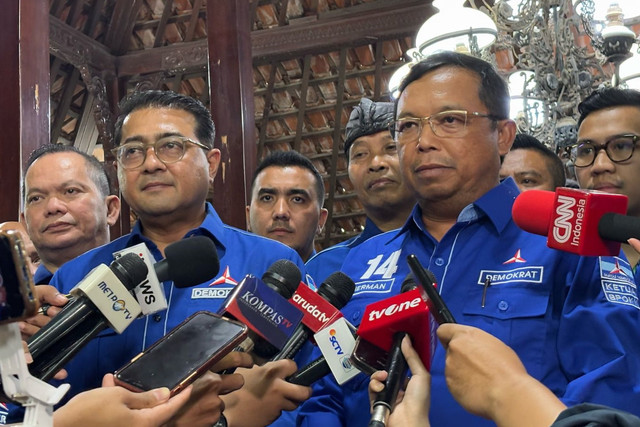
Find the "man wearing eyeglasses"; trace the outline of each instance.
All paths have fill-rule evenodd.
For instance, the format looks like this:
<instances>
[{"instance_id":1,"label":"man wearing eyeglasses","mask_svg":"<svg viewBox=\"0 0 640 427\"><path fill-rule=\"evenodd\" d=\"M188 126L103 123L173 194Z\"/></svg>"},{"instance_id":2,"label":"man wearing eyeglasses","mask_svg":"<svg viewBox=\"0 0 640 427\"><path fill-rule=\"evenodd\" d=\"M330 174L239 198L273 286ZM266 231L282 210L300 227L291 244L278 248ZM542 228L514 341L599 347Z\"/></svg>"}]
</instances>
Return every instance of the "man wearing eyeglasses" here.
<instances>
[{"instance_id":1,"label":"man wearing eyeglasses","mask_svg":"<svg viewBox=\"0 0 640 427\"><path fill-rule=\"evenodd\" d=\"M98 264L109 264L113 259L113 253L143 242L157 261L162 259L165 248L175 241L195 235L204 235L214 239L221 266L219 276L192 288L177 288L169 281L163 283L169 306L167 310L135 321L120 335L104 333L87 345L67 366L73 394L98 386L105 373L113 372L160 338L190 315L199 310L216 311L233 287L248 274L260 277L277 260L290 259L304 272L304 265L297 253L283 244L224 225L206 198L220 162L220 150L213 148L214 126L209 112L198 100L172 92L151 91L132 94L120 104L121 114L116 123L114 137L119 183L124 198L139 218L131 233L76 258L58 270L50 283L65 294ZM218 420L222 406L226 407L225 414L231 427L265 425L277 417L282 409L290 410L311 394L309 388L286 383L283 379L297 369L293 362L284 360L249 369L237 369L244 375L245 387L225 396L219 396L235 389L237 378L223 376L222 382L203 379L197 382L188 402L172 421L170 425L209 426Z\"/></svg>"},{"instance_id":2,"label":"man wearing eyeglasses","mask_svg":"<svg viewBox=\"0 0 640 427\"><path fill-rule=\"evenodd\" d=\"M571 149L571 158L575 166L577 178L581 188L625 195L629 198L627 215L640 217L640 156L636 151L640 134L640 91L612 88L605 88L592 94L579 105L580 118L579 123L578 141ZM636 278L636 282L640 281L640 270L638 266L640 254L628 244L623 244L622 249L632 265Z\"/></svg>"},{"instance_id":3,"label":"man wearing eyeglasses","mask_svg":"<svg viewBox=\"0 0 640 427\"><path fill-rule=\"evenodd\" d=\"M521 231L511 219L511 208L520 191L511 177L499 181L500 157L508 152L515 136L515 123L509 119L509 97L507 85L491 64L474 57L453 52L442 52L431 56L414 65L401 85L392 132L397 145L402 173L418 202L409 219L399 231L377 235L349 251L341 269L356 282L356 292L342 311L346 320L358 325L367 305L398 294L404 279L410 271L405 259L412 253L437 277L437 288L457 322L481 328L495 336L515 350L530 374L544 384L569 405L587 401L605 404L638 413L640 404L640 342L637 338L640 315L633 278L613 272L614 267L630 274L629 264L623 259L611 257L583 257L546 248L546 238ZM369 421L368 378L362 374L340 387L330 376L314 384L314 394L300 408L299 425L366 426ZM433 426L491 426L489 421L465 411L448 391L445 376L445 351L438 345L432 355L430 421ZM607 277L614 278L619 286L629 290L629 305L608 300L606 293ZM487 400L492 401L492 390L487 389Z\"/></svg>"}]
</instances>

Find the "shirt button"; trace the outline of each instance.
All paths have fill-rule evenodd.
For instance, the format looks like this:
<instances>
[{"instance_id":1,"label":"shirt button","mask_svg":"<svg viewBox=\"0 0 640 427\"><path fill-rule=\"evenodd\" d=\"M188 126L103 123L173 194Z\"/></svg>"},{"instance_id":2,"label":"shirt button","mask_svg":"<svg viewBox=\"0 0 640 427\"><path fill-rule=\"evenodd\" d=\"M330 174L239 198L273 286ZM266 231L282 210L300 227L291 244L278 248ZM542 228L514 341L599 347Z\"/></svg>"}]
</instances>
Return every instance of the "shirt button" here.
<instances>
[{"instance_id":1,"label":"shirt button","mask_svg":"<svg viewBox=\"0 0 640 427\"><path fill-rule=\"evenodd\" d=\"M153 319L156 322L160 322L162 320L162 316L159 314L154 314Z\"/></svg>"},{"instance_id":2,"label":"shirt button","mask_svg":"<svg viewBox=\"0 0 640 427\"><path fill-rule=\"evenodd\" d=\"M506 311L509 307L509 303L503 300L499 302L498 307L500 311Z\"/></svg>"},{"instance_id":3,"label":"shirt button","mask_svg":"<svg viewBox=\"0 0 640 427\"><path fill-rule=\"evenodd\" d=\"M360 310L355 310L351 317L353 322L355 323L355 322L359 321L362 314Z\"/></svg>"},{"instance_id":4,"label":"shirt button","mask_svg":"<svg viewBox=\"0 0 640 427\"><path fill-rule=\"evenodd\" d=\"M444 259L442 258L436 258L435 260L435 264L438 266L440 266L444 265Z\"/></svg>"}]
</instances>

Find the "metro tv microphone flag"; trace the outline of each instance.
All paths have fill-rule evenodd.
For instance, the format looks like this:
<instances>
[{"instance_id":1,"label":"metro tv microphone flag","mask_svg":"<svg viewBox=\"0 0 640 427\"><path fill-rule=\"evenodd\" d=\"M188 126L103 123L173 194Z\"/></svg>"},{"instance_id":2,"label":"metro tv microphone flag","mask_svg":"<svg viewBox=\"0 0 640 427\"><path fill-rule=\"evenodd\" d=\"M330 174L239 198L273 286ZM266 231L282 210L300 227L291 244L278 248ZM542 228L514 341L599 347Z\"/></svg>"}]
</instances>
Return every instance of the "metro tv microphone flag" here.
<instances>
[{"instance_id":1,"label":"metro tv microphone flag","mask_svg":"<svg viewBox=\"0 0 640 427\"><path fill-rule=\"evenodd\" d=\"M625 242L632 237L640 238L640 219L626 216L628 198L623 195L606 193L598 191L588 191L569 188L559 188L554 192L535 190L529 190L519 195L515 200L512 211L513 220L520 228L533 234L546 235L548 247L585 256L617 256L620 251L620 242Z\"/></svg>"}]
</instances>

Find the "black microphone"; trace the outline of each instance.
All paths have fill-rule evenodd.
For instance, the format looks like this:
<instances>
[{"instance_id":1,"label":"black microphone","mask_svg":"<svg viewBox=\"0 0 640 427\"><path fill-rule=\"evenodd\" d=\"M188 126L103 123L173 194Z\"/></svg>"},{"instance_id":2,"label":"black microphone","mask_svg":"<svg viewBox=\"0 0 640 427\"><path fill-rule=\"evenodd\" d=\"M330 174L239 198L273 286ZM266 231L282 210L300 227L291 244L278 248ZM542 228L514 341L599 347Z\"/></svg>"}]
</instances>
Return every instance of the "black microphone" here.
<instances>
[{"instance_id":1,"label":"black microphone","mask_svg":"<svg viewBox=\"0 0 640 427\"><path fill-rule=\"evenodd\" d=\"M326 327L328 322L333 319L334 314L345 306L352 296L355 289L355 284L351 278L345 274L339 271L331 274L319 287L317 293L312 291L305 294L306 298L293 298L294 303L304 312L306 316L296 329L291 337L279 353L270 360L292 359L295 355L307 341L311 335ZM332 307L322 306L322 300L327 301ZM310 321L305 323L308 317Z\"/></svg>"},{"instance_id":2,"label":"black microphone","mask_svg":"<svg viewBox=\"0 0 640 427\"><path fill-rule=\"evenodd\" d=\"M598 232L601 237L606 240L626 243L631 238L640 238L640 218L632 216L623 215L614 213L605 213L602 216L598 224Z\"/></svg>"},{"instance_id":3,"label":"black microphone","mask_svg":"<svg viewBox=\"0 0 640 427\"><path fill-rule=\"evenodd\" d=\"M129 304L121 304L133 288L146 279L148 272L144 261L132 252L115 259L111 265L115 265L119 275L131 274L134 268L137 276L132 279L122 279L115 275L126 288L126 292L112 280L101 285L100 280L104 271L106 267L92 270L71 293L76 297L63 307L61 312L29 339L28 346L34 361L28 366L32 375L46 381L52 377L61 367L74 357L83 346L108 326L120 333L140 314L140 308L135 299ZM219 269L218 255L212 240L204 236L195 236L172 243L165 248L165 258L152 266L160 281L173 280L176 287L193 286L207 281L214 277ZM119 289L118 298L109 300L110 305L98 307L95 299L89 299L85 294L95 289L101 289L104 295L108 295L104 289L112 289L109 285ZM130 310L129 317L122 323L113 324L109 317L115 312L126 312ZM141 267L123 266L125 262ZM137 307L137 314L132 310Z\"/></svg>"},{"instance_id":4,"label":"black microphone","mask_svg":"<svg viewBox=\"0 0 640 427\"><path fill-rule=\"evenodd\" d=\"M403 339L407 334L407 332L396 332L393 338L393 342L389 356L387 366L388 375L385 384L385 388L377 394L372 406L372 416L368 427L376 427L385 426L389 415L396 400L397 395L407 376L408 369L408 365L401 350L401 344Z\"/></svg>"}]
</instances>

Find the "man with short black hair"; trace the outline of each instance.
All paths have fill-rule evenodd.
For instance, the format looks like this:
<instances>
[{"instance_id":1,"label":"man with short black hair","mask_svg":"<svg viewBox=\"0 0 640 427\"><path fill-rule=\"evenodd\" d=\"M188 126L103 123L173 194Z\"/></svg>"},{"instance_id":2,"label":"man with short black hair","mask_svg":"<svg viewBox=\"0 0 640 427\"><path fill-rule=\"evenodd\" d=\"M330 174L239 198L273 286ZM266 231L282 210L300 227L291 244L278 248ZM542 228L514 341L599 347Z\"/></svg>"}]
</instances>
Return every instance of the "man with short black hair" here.
<instances>
[{"instance_id":1,"label":"man with short black hair","mask_svg":"<svg viewBox=\"0 0 640 427\"><path fill-rule=\"evenodd\" d=\"M527 134L517 134L510 150L504 157L500 170L500 178L503 179L509 176L513 178L521 192L532 189L553 191L558 187L563 187L566 183L564 165L558 156L536 138Z\"/></svg>"},{"instance_id":2,"label":"man with short black hair","mask_svg":"<svg viewBox=\"0 0 640 427\"><path fill-rule=\"evenodd\" d=\"M626 195L628 199L627 215L640 217L640 155L636 151L640 137L640 92L631 89L605 88L594 92L579 105L580 117L578 123L579 127L577 144L571 147L571 159L575 166L576 175L581 188ZM637 281L640 281L640 270L638 266L640 254L629 245L625 243L622 248L632 266Z\"/></svg>"},{"instance_id":3,"label":"man with short black hair","mask_svg":"<svg viewBox=\"0 0 640 427\"><path fill-rule=\"evenodd\" d=\"M323 206L325 193L323 179L311 161L300 153L293 151L277 151L271 153L261 161L257 168L252 182L250 203L246 208L248 230L262 236L276 240L296 250L305 263L315 253L314 238L321 233L326 221L328 212Z\"/></svg>"}]
</instances>

